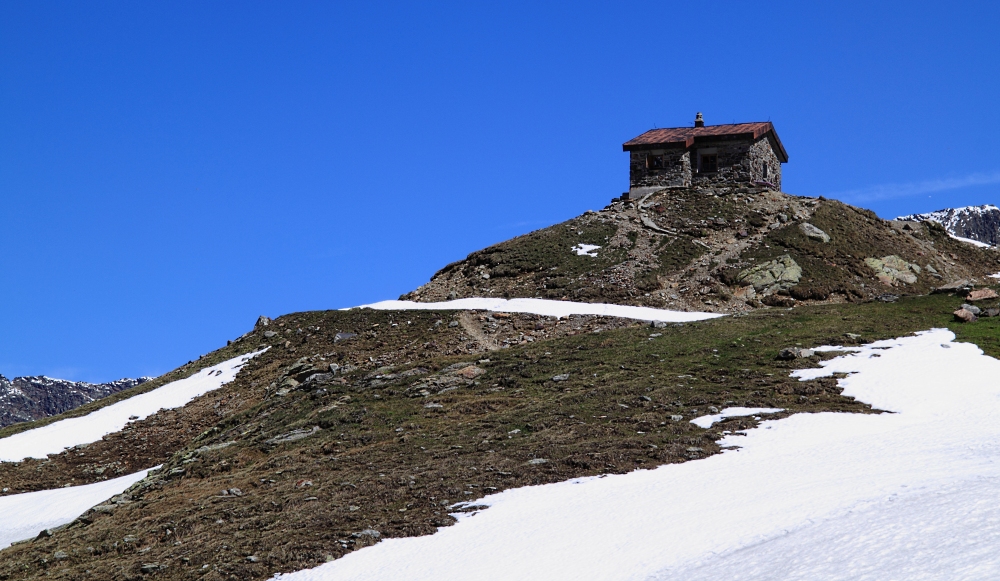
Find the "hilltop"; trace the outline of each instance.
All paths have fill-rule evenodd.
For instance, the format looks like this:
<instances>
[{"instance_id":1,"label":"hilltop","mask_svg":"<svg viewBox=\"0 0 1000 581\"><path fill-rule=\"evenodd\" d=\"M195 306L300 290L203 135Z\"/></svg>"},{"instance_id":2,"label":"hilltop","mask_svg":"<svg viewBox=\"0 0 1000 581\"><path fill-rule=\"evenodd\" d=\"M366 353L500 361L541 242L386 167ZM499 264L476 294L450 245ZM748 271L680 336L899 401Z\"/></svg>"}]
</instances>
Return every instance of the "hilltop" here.
<instances>
[{"instance_id":1,"label":"hilltop","mask_svg":"<svg viewBox=\"0 0 1000 581\"><path fill-rule=\"evenodd\" d=\"M598 302L692 311L684 324L665 310L658 321L619 317L474 310L391 310L359 309L307 312L260 319L252 330L175 371L57 416L0 428L0 502L30 501L30 493L66 493L125 480L112 498L89 504L0 553L0 579L66 578L258 579L323 564L386 539L429 535L482 508L478 500L509 489L699 461L732 447L732 434L745 434L767 420L826 411L878 416L881 410L844 392L840 376L792 377L837 355L809 349L824 344L858 346L935 327L948 329L994 356L1000 355L1000 316L965 325L951 318L969 284L989 285L1000 266L1000 253L956 240L938 223L883 221L871 212L821 198L796 197L762 188L674 188L585 215L470 254L403 298L423 303L475 296ZM69 419L91 431L103 416L96 437L63 441ZM27 453L14 441L44 440L39 452ZM954 293L929 294L933 289L961 281ZM707 312L737 315L710 319Z\"/></svg>"},{"instance_id":2,"label":"hilltop","mask_svg":"<svg viewBox=\"0 0 1000 581\"><path fill-rule=\"evenodd\" d=\"M956 281L967 280L982 284L988 275L1000 270L1000 253L954 239L937 221L886 221L867 211L830 199L798 197L764 188L668 188L634 201L617 201L604 208L472 253L465 259L445 266L428 283L399 298L427 303L470 296L537 297L593 302L609 302L675 309L738 313L767 305L788 306L800 303L866 301L882 295L919 295Z\"/></svg>"}]
</instances>

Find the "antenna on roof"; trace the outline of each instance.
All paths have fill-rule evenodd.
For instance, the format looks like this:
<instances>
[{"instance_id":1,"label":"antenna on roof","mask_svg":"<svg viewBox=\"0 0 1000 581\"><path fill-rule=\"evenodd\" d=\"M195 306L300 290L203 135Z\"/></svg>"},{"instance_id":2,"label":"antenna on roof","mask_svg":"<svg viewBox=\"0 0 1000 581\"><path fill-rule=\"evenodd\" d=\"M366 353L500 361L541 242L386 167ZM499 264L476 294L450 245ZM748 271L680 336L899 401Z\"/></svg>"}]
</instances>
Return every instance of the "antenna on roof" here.
<instances>
[{"instance_id":1,"label":"antenna on roof","mask_svg":"<svg viewBox=\"0 0 1000 581\"><path fill-rule=\"evenodd\" d=\"M701 112L697 112L696 115L694 123L695 127L704 127L704 122L703 117Z\"/></svg>"}]
</instances>

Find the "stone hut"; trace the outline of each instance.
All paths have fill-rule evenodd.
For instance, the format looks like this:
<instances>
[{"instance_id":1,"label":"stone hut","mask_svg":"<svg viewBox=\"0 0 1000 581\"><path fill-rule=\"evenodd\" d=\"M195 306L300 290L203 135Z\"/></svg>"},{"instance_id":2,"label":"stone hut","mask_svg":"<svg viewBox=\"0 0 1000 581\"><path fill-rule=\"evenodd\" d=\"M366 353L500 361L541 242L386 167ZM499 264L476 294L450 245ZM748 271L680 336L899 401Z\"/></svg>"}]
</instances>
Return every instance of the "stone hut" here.
<instances>
[{"instance_id":1,"label":"stone hut","mask_svg":"<svg viewBox=\"0 0 1000 581\"><path fill-rule=\"evenodd\" d=\"M624 143L623 150L630 153L630 199L666 187L679 187L725 185L759 185L781 190L781 164L788 162L788 156L771 122L757 122L706 126L699 111L692 127L654 129Z\"/></svg>"}]
</instances>

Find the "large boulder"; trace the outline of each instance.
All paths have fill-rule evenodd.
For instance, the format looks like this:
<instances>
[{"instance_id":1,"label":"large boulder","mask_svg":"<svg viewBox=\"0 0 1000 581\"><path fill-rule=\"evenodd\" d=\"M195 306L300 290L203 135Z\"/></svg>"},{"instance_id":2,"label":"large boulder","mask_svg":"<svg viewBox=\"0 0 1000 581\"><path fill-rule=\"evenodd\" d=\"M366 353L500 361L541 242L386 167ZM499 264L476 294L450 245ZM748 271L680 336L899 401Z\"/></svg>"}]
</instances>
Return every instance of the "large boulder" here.
<instances>
[{"instance_id":1,"label":"large boulder","mask_svg":"<svg viewBox=\"0 0 1000 581\"><path fill-rule=\"evenodd\" d=\"M755 266L740 272L736 278L737 282L746 285L752 286L756 292L766 296L781 290L786 290L798 284L802 276L802 268L788 255L783 255L775 259Z\"/></svg>"},{"instance_id":2,"label":"large boulder","mask_svg":"<svg viewBox=\"0 0 1000 581\"><path fill-rule=\"evenodd\" d=\"M884 284L892 286L900 282L907 284L912 284L917 282L917 274L921 273L921 268L917 265L909 262L896 255L890 255L880 258L866 258L865 262L875 273L878 279Z\"/></svg>"},{"instance_id":3,"label":"large boulder","mask_svg":"<svg viewBox=\"0 0 1000 581\"><path fill-rule=\"evenodd\" d=\"M799 229L806 237L824 243L828 243L831 239L829 235L825 232L812 224L807 222L799 223Z\"/></svg>"}]
</instances>

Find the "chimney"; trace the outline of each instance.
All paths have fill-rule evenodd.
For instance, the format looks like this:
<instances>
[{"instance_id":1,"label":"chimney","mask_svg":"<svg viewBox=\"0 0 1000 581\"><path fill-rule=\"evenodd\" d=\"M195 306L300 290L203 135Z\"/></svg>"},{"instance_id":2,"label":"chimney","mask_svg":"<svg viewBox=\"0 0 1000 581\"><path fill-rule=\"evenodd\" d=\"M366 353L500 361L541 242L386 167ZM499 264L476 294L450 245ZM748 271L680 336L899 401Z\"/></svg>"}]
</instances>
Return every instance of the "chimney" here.
<instances>
[{"instance_id":1,"label":"chimney","mask_svg":"<svg viewBox=\"0 0 1000 581\"><path fill-rule=\"evenodd\" d=\"M704 121L701 112L697 112L694 124L695 127L704 127Z\"/></svg>"}]
</instances>

